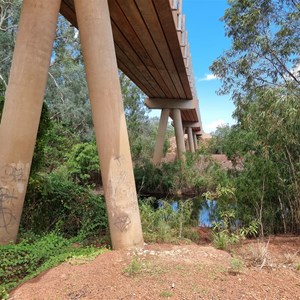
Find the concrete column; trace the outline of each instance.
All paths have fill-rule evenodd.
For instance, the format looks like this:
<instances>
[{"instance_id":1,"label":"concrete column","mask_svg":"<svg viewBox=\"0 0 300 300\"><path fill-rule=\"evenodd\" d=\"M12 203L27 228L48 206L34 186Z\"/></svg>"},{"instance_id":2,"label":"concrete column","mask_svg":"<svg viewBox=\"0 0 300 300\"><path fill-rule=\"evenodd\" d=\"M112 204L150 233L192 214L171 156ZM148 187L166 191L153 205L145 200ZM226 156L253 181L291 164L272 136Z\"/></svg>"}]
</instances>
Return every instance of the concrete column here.
<instances>
[{"instance_id":1,"label":"concrete column","mask_svg":"<svg viewBox=\"0 0 300 300\"><path fill-rule=\"evenodd\" d=\"M107 0L74 0L80 35L91 104L97 144L101 167L101 171L109 222L110 231L113 249L143 247L143 238L135 184L127 130L120 86L109 11Z\"/></svg>"},{"instance_id":2,"label":"concrete column","mask_svg":"<svg viewBox=\"0 0 300 300\"><path fill-rule=\"evenodd\" d=\"M0 244L6 244L16 240L26 192L31 163L38 129L48 73L53 42L55 37L56 26L61 0L50 0L44 1L28 0L24 0L22 8L10 75L5 97L5 103L3 111L0 130Z\"/></svg>"},{"instance_id":3,"label":"concrete column","mask_svg":"<svg viewBox=\"0 0 300 300\"><path fill-rule=\"evenodd\" d=\"M195 134L193 134L194 140L194 144L195 150L198 150L198 144L197 135Z\"/></svg>"},{"instance_id":4,"label":"concrete column","mask_svg":"<svg viewBox=\"0 0 300 300\"><path fill-rule=\"evenodd\" d=\"M166 128L167 128L168 119L170 111L169 109L162 109L161 114L156 141L153 158L153 164L157 165L158 164L160 163L163 156L163 149L165 137Z\"/></svg>"},{"instance_id":5,"label":"concrete column","mask_svg":"<svg viewBox=\"0 0 300 300\"><path fill-rule=\"evenodd\" d=\"M194 153L195 152L194 143L192 128L193 127L188 127L188 140L190 152Z\"/></svg>"},{"instance_id":6,"label":"concrete column","mask_svg":"<svg viewBox=\"0 0 300 300\"><path fill-rule=\"evenodd\" d=\"M184 137L182 121L180 109L173 109L173 113L175 134L177 147L177 156L179 160L184 159L185 148Z\"/></svg>"}]
</instances>

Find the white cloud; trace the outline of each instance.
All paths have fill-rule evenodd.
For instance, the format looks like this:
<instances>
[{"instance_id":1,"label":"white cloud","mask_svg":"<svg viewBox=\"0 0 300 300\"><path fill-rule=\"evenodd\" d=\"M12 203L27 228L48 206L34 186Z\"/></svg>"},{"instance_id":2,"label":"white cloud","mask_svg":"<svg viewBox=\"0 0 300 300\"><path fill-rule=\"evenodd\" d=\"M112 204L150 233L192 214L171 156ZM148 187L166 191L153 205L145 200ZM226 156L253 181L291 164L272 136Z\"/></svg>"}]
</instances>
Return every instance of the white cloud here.
<instances>
[{"instance_id":1,"label":"white cloud","mask_svg":"<svg viewBox=\"0 0 300 300\"><path fill-rule=\"evenodd\" d=\"M204 78L200 78L197 80L202 81L209 81L219 79L218 77L213 74L205 74L205 77Z\"/></svg>"},{"instance_id":2,"label":"white cloud","mask_svg":"<svg viewBox=\"0 0 300 300\"><path fill-rule=\"evenodd\" d=\"M295 67L291 69L292 74L296 77L299 78L300 78L300 61Z\"/></svg>"},{"instance_id":3,"label":"white cloud","mask_svg":"<svg viewBox=\"0 0 300 300\"><path fill-rule=\"evenodd\" d=\"M219 120L214 121L208 124L205 124L205 132L211 132L216 130L218 128L216 127L221 127L226 125L225 121L223 119L219 119Z\"/></svg>"},{"instance_id":4,"label":"white cloud","mask_svg":"<svg viewBox=\"0 0 300 300\"><path fill-rule=\"evenodd\" d=\"M79 35L79 30L75 28L74 33L74 38L76 39Z\"/></svg>"}]
</instances>

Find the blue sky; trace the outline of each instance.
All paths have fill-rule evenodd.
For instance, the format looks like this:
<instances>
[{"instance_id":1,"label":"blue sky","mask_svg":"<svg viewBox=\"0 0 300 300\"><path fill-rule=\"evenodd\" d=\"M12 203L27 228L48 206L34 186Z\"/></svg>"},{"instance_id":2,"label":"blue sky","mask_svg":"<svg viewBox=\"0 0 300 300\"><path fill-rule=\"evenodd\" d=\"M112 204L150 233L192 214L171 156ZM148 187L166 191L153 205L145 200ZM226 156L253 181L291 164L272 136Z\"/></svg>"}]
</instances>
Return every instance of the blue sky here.
<instances>
[{"instance_id":1,"label":"blue sky","mask_svg":"<svg viewBox=\"0 0 300 300\"><path fill-rule=\"evenodd\" d=\"M232 114L235 109L229 95L223 96L219 96L215 93L221 85L220 80L216 79L210 71L209 67L215 59L223 53L223 51L230 48L231 41L225 35L224 24L219 20L224 14L225 9L228 7L226 0L183 0L183 12L186 16L186 29L188 32L188 40L189 40L197 92L199 100L199 104L203 127L205 132L208 133L215 131L217 126L223 124L234 124L235 122L232 118ZM160 116L160 111L153 109L149 116Z\"/></svg>"},{"instance_id":2,"label":"blue sky","mask_svg":"<svg viewBox=\"0 0 300 300\"><path fill-rule=\"evenodd\" d=\"M214 79L209 69L209 67L216 58L221 55L224 50L230 48L230 40L225 36L224 25L220 20L227 6L227 0L183 0L183 12L186 16L186 28L188 31L188 36L192 57L196 86L199 100L200 111L203 123L204 131L208 133L215 130L218 124L223 123L232 125L234 121L231 116L234 110L234 106L229 95L225 96L217 96L216 91L221 85L219 79Z\"/></svg>"}]
</instances>

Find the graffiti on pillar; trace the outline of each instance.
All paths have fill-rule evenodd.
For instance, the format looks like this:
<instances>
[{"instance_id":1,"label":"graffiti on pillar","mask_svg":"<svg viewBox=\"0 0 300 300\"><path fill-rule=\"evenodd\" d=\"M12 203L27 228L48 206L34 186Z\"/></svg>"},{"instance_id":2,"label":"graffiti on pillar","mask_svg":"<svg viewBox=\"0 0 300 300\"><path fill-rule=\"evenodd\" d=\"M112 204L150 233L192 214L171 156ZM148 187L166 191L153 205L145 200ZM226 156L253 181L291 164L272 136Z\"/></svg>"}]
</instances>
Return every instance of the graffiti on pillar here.
<instances>
[{"instance_id":1,"label":"graffiti on pillar","mask_svg":"<svg viewBox=\"0 0 300 300\"><path fill-rule=\"evenodd\" d=\"M8 227L15 219L15 217L10 209L4 206L5 201L6 202L9 202L14 200L18 198L15 195L14 197L14 192L10 192L7 188L0 187L0 228L4 228L8 233Z\"/></svg>"},{"instance_id":2,"label":"graffiti on pillar","mask_svg":"<svg viewBox=\"0 0 300 300\"><path fill-rule=\"evenodd\" d=\"M1 170L1 176L0 181L2 186L13 184L15 185L19 193L21 193L24 191L25 185L29 171L29 164L25 164L18 162L20 163L15 163L4 166Z\"/></svg>"},{"instance_id":3,"label":"graffiti on pillar","mask_svg":"<svg viewBox=\"0 0 300 300\"><path fill-rule=\"evenodd\" d=\"M129 173L124 165L126 165L126 161L123 155L118 155L120 156L115 156L113 162L114 166L111 166L110 170L111 170L110 176L107 187L108 191L107 196L111 199L107 203L109 207L108 212L110 213L113 220L113 224L122 232L128 231L132 224L131 215L134 211L138 211L138 207L136 197L136 192L133 183L134 183L132 174Z\"/></svg>"},{"instance_id":4,"label":"graffiti on pillar","mask_svg":"<svg viewBox=\"0 0 300 300\"><path fill-rule=\"evenodd\" d=\"M8 164L1 168L0 169L0 228L4 228L8 233L8 227L13 224L16 220L12 207L14 206L14 202L18 200L18 197L20 193L24 192L26 185L27 178L29 173L29 164L20 163L14 163Z\"/></svg>"},{"instance_id":5,"label":"graffiti on pillar","mask_svg":"<svg viewBox=\"0 0 300 300\"><path fill-rule=\"evenodd\" d=\"M13 182L17 182L24 181L26 180L24 168L22 165L8 165L3 168L3 177Z\"/></svg>"},{"instance_id":6,"label":"graffiti on pillar","mask_svg":"<svg viewBox=\"0 0 300 300\"><path fill-rule=\"evenodd\" d=\"M131 225L131 221L128 215L126 214L122 214L124 215L120 215L115 218L114 225L122 232L127 231L127 228L128 230L130 223Z\"/></svg>"}]
</instances>

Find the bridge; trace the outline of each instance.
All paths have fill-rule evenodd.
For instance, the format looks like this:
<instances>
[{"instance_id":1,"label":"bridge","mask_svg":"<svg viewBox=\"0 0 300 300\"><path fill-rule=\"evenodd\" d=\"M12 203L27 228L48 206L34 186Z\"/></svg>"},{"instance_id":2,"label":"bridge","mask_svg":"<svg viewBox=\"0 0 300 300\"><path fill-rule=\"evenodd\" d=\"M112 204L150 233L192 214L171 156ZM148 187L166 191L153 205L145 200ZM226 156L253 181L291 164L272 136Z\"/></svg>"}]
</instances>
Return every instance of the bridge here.
<instances>
[{"instance_id":1,"label":"bridge","mask_svg":"<svg viewBox=\"0 0 300 300\"><path fill-rule=\"evenodd\" d=\"M153 163L158 164L162 157L165 133L169 116L173 119L176 139L178 159L184 159L185 150L184 133L188 132L188 142L190 151L194 151L197 146L197 136L202 134L202 126L187 35L185 28L185 17L182 13L182 2L178 0L49 0L43 1L23 0L21 15L10 75L5 100L0 129L0 244L6 244L16 240L23 206L45 90L53 42L55 37L56 25L59 12L74 26L78 28L80 35L98 151L101 163L101 173L108 215L111 238L114 249L138 247L143 247L143 239L127 131L118 74L118 67L146 94L145 105L152 109L161 109L161 116L153 159Z\"/></svg>"}]
</instances>

